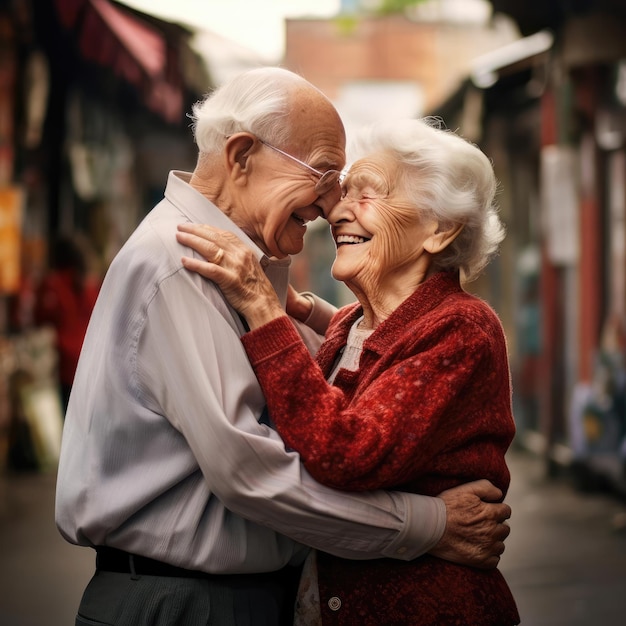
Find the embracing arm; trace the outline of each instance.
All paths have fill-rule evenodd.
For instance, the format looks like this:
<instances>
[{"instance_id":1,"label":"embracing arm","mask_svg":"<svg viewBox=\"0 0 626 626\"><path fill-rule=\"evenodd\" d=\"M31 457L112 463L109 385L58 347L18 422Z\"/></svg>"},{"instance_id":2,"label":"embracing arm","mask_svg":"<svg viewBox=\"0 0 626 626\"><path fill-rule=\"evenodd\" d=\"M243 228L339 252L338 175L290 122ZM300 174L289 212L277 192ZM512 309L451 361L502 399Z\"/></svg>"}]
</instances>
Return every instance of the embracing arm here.
<instances>
[{"instance_id":1,"label":"embracing arm","mask_svg":"<svg viewBox=\"0 0 626 626\"><path fill-rule=\"evenodd\" d=\"M363 389L363 382L352 397L337 378L336 385L329 385L320 369L307 352L287 320L279 319L247 334L242 340L265 394L272 417L287 444L300 452L307 468L317 480L338 488L353 489L392 488L396 485L414 482L423 485L429 474L437 472L436 466L443 451L465 448L481 437L487 450L492 439L505 440L509 424L496 414L507 415L507 388L482 407L468 395L468 381L476 381L476 371L493 366L490 356L490 337L479 327L442 322L437 331L445 340L432 340L415 350L403 355L385 366ZM463 458L455 455L459 460L458 475L479 476L490 467L488 457L477 461L473 466L462 468ZM458 397L464 393L462 405ZM451 484L442 483L441 489Z\"/></svg>"},{"instance_id":2,"label":"embracing arm","mask_svg":"<svg viewBox=\"0 0 626 626\"><path fill-rule=\"evenodd\" d=\"M381 533L363 524L363 520L371 519L372 509L368 508L366 494L359 495L329 490L317 484L303 471L300 479L289 481L281 477L279 467L287 463L293 472L301 472L299 461L291 458L288 464L281 450L275 467L260 447L240 438L230 441L228 445L240 445L244 449L227 455L237 467L236 471L229 464L220 464L215 474L223 473L223 490L215 490L228 507L245 517L254 519L309 545L337 554L336 548L326 543L322 546L320 536L328 531L333 542L339 541L338 537L346 536L341 542L345 551L347 542L346 526L337 526L339 512L348 508L349 515L362 530L356 533L370 544ZM383 533L386 544L383 555L410 559L428 550L426 543L431 542L432 554L463 564L478 567L494 567L504 549L503 542L510 530L505 521L512 514L508 505L499 502L503 493L486 480L467 483L442 493L440 498L432 499L414 495L389 492L386 497L405 502L407 515L402 531L393 530L391 542L389 532ZM240 266L229 256L224 267L195 258L182 259L185 267L217 282L230 303L247 317L251 327L255 328L268 321L285 316L285 311L270 303L251 307L236 299L243 289L254 304L263 298L262 282L264 277L256 261L252 262L240 258ZM180 242L190 246L206 258L222 262L224 256L216 253L225 243L220 239L218 247L207 233L207 227L186 226L176 235ZM272 503L267 503L267 494L249 487L266 483L263 477L268 471L277 473L268 483L283 486L279 494L271 493ZM445 504L446 521L444 533L440 523L432 525L433 513L442 509L430 507L433 501ZM407 550L406 529L415 523L413 540L421 545ZM374 510L380 507L381 491L375 491L367 496L377 498ZM326 515L311 512L311 506L322 507ZM354 558L372 558L372 553L359 552ZM224 233L213 228L211 236L221 237ZM298 486L300 480L310 488L309 493ZM264 295L270 301L276 297L272 290ZM255 463L241 462L248 456L254 457ZM307 529L304 534L297 532L304 522ZM256 282L246 280L253 275L257 276ZM325 498L319 498L320 489Z\"/></svg>"},{"instance_id":3,"label":"embracing arm","mask_svg":"<svg viewBox=\"0 0 626 626\"><path fill-rule=\"evenodd\" d=\"M255 358L255 369L266 389L273 418L282 428L286 441L303 452L305 463L317 479L340 488L368 486L372 488L399 484L422 472L427 473L437 455L451 440L451 433L442 431L430 418L441 412L452 399L451 390L462 388L464 377L472 374L468 362L453 375L442 378L428 371L429 362L446 360L450 355L444 353L426 354L421 365L425 384L417 389L429 389L439 401L423 411L423 428L415 427L415 416L410 409L419 399L410 400L409 395L415 388L414 364L403 363L408 389L394 383L392 369L389 376L382 378L354 407L346 407L345 399L339 390L327 385L319 369L306 352L300 352L295 334L291 346L301 357L301 363L290 359L288 342L282 342L274 328L284 324L278 321L243 337L243 341ZM446 531L431 554L441 558L468 565L478 563L477 554L491 554L479 567L496 565L511 528L502 521L510 517L511 511L507 504L487 504L501 499L502 493L485 479L463 484L438 494L446 504L447 516ZM260 351L255 338L262 338L270 327L274 329L265 353ZM292 403L285 412L285 387L294 392ZM472 426L459 422L458 428L469 432ZM425 382L438 377L441 388ZM280 355L275 361L268 355L274 351ZM330 421L323 424L324 416L331 415ZM380 406L384 406L385 418L380 415ZM275 378L273 386L269 382L269 378ZM455 369L451 362L450 373Z\"/></svg>"},{"instance_id":4,"label":"embracing arm","mask_svg":"<svg viewBox=\"0 0 626 626\"><path fill-rule=\"evenodd\" d=\"M277 432L257 421L265 403L242 346L235 334L228 310L216 288L181 269L180 273L161 283L158 294L152 299L141 338L141 361L136 365L141 377L139 385L155 415L165 416L191 448L209 489L230 511L305 544L345 558L364 559L387 557L405 559L415 558L436 545L445 529L445 508L443 500L382 491L347 495L316 483L305 470L296 452L287 452ZM165 360L167 364L166 374L162 365Z\"/></svg>"}]
</instances>

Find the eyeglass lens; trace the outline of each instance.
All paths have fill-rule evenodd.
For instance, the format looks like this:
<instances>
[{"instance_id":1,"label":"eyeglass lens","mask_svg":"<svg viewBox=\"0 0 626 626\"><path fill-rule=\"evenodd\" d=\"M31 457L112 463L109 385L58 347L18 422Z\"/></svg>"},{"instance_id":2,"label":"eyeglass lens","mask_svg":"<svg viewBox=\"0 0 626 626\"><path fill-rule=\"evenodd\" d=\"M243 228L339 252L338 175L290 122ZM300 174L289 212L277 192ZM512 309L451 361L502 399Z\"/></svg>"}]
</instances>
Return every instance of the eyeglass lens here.
<instances>
[{"instance_id":1,"label":"eyeglass lens","mask_svg":"<svg viewBox=\"0 0 626 626\"><path fill-rule=\"evenodd\" d=\"M320 177L314 189L320 195L327 193L337 185L341 177L341 172L334 170L329 170L323 173L317 170L311 166L288 153L259 138L259 141L264 145L313 172Z\"/></svg>"},{"instance_id":2,"label":"eyeglass lens","mask_svg":"<svg viewBox=\"0 0 626 626\"><path fill-rule=\"evenodd\" d=\"M319 195L323 195L332 189L337 186L340 178L340 172L336 170L330 170L325 172L324 172L315 186L315 190Z\"/></svg>"}]
</instances>

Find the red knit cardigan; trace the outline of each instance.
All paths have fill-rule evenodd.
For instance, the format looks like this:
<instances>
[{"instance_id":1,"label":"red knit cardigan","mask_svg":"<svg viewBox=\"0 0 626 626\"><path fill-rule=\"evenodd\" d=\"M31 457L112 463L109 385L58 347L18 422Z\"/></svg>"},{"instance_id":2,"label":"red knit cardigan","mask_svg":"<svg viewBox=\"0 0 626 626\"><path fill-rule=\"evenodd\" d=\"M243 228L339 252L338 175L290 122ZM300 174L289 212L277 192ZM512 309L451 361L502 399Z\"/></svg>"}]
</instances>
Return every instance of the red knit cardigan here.
<instances>
[{"instance_id":1,"label":"red knit cardigan","mask_svg":"<svg viewBox=\"0 0 626 626\"><path fill-rule=\"evenodd\" d=\"M314 363L288 318L278 319L245 335L242 340L266 396L270 415L286 444L299 452L308 471L322 484L346 490L394 489L435 496L445 489L485 477L506 493L510 477L504 456L514 434L509 370L505 336L499 319L486 303L462 290L456 272L439 272L427 280L380 325L365 342L358 371L339 370L332 387L325 381L346 342L349 330L363 312L356 303L341 309L333 319ZM508 586L498 569L484 571L455 564L426 555L408 563L390 559L351 561L326 554L318 554L318 570L323 623L359 626L403 625L438 626L458 625L507 626L519 623L519 616Z\"/></svg>"}]
</instances>

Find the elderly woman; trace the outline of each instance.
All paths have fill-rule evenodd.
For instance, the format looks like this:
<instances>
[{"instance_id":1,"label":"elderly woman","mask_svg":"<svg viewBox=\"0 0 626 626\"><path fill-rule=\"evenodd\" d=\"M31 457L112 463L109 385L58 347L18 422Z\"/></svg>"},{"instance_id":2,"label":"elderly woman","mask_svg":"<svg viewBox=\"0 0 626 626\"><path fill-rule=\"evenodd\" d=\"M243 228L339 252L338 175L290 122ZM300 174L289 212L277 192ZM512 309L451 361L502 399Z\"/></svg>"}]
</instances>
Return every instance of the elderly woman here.
<instances>
[{"instance_id":1,"label":"elderly woman","mask_svg":"<svg viewBox=\"0 0 626 626\"><path fill-rule=\"evenodd\" d=\"M474 145L424 119L376 125L359 136L358 155L342 183L342 198L327 215L337 250L331 274L350 288L359 301L340 309L331 321L318 354L313 361L253 256L231 235L203 227L181 226L180 239L208 259L183 259L185 266L218 283L229 301L247 321L250 331L241 338L266 396L270 416L287 445L299 452L308 470L319 482L346 490L392 488L432 495L473 479L487 477L506 494L510 479L504 456L514 436L506 342L499 318L485 302L463 290L460 281L475 278L495 254L504 234L494 207L496 182L490 160ZM500 571L468 568L427 555L408 563L388 560L350 561L319 553L316 564L309 563L308 573L317 571L320 601L305 607L312 596L303 589L302 624L391 625L454 625L506 626L520 623L515 602ZM305 298L294 298L295 308L305 308Z\"/></svg>"}]
</instances>

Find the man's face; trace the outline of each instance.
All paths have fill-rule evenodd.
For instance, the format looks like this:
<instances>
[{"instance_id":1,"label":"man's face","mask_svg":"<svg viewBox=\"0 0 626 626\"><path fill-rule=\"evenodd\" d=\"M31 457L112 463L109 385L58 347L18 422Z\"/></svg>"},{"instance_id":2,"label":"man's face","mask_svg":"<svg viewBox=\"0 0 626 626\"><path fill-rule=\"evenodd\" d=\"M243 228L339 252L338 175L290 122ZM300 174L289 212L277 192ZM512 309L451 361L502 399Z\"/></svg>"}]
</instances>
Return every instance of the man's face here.
<instances>
[{"instance_id":1,"label":"man's face","mask_svg":"<svg viewBox=\"0 0 626 626\"><path fill-rule=\"evenodd\" d=\"M301 130L293 135L289 145L283 145L279 148L290 155L286 156L259 141L255 154L255 165L251 177L251 183L246 193L243 230L269 255L280 258L299 253L303 249L307 223L327 214L340 197L339 183L321 195L315 189L320 179L319 175L289 157L294 157L318 171L341 170L345 164L345 141L343 128L337 116L331 115L319 121L296 125Z\"/></svg>"}]
</instances>

